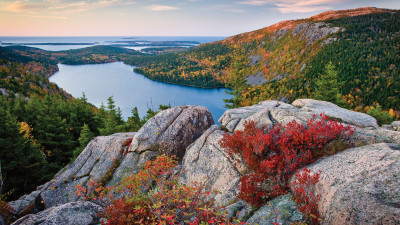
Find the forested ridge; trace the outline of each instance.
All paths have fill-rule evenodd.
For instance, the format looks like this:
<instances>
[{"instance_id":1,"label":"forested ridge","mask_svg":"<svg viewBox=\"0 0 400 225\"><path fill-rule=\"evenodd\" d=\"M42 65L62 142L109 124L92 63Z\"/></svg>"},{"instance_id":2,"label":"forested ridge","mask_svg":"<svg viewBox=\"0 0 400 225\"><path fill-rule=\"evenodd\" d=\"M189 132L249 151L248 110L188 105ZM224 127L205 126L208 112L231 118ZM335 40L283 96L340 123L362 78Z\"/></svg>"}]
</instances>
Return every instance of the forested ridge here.
<instances>
[{"instance_id":1,"label":"forested ridge","mask_svg":"<svg viewBox=\"0 0 400 225\"><path fill-rule=\"evenodd\" d=\"M344 107L361 111L367 111L371 107L381 106L385 110L399 110L399 103L398 92L399 88L400 42L400 12L396 10L391 10L372 8L359 8L361 9L326 12L307 19L291 21L284 21L259 30L234 36L221 41L202 45L186 52L169 55L156 56L140 64L136 71L156 80L185 84L190 84L202 87L218 87L224 85L232 89L235 97L227 102L230 107L246 106L268 99L277 99L290 102L297 98L313 98L315 94L316 82L324 71L325 66L331 61L338 73L338 83L343 84L340 93L345 103ZM254 76L263 84L252 85L246 80Z\"/></svg>"},{"instance_id":2,"label":"forested ridge","mask_svg":"<svg viewBox=\"0 0 400 225\"><path fill-rule=\"evenodd\" d=\"M24 194L32 191L38 186L52 178L56 172L72 161L84 148L93 137L100 135L108 135L118 132L127 132L136 131L150 118L158 112L154 109L149 109L146 115L139 116L137 108L132 108L132 114L127 120L123 120L120 109L116 106L112 97L108 98L107 104L97 108L88 102L84 95L79 98L74 98L54 84L49 82L48 77L58 70L57 62L74 64L89 63L101 63L121 60L116 57L123 57L125 53L129 55L131 51L120 48L95 46L87 49L62 52L48 52L43 50L21 46L14 47L0 48L0 144L1 148L0 153L1 176L0 183L0 202L5 199L9 201L17 198ZM169 105L160 105L159 110L166 109Z\"/></svg>"}]
</instances>

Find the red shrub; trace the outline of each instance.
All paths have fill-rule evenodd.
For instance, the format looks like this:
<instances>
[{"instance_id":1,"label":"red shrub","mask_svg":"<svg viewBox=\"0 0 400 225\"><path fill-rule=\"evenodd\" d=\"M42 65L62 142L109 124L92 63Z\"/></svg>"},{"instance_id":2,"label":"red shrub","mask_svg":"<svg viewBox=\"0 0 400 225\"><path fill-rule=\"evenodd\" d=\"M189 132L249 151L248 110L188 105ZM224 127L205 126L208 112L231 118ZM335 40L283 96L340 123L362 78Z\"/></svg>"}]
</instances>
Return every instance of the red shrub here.
<instances>
[{"instance_id":1,"label":"red shrub","mask_svg":"<svg viewBox=\"0 0 400 225\"><path fill-rule=\"evenodd\" d=\"M11 224L12 220L11 215L13 211L12 207L6 202L0 199L0 216L5 220L3 221L7 223L5 224Z\"/></svg>"},{"instance_id":2,"label":"red shrub","mask_svg":"<svg viewBox=\"0 0 400 225\"><path fill-rule=\"evenodd\" d=\"M297 171L295 181L293 182L294 188L293 187L294 195L294 199L297 204L299 210L303 215L308 222L308 224L313 224L318 225L320 220L320 215L318 211L318 201L320 200L320 196L315 194L313 190L314 185L319 182L320 173L318 173L311 175L309 169L306 168L301 171Z\"/></svg>"},{"instance_id":3,"label":"red shrub","mask_svg":"<svg viewBox=\"0 0 400 225\"><path fill-rule=\"evenodd\" d=\"M86 200L92 200L99 201L99 198L106 198L111 199L111 204L108 205L103 216L107 219L107 224L113 225L132 224L192 224L194 225L207 223L210 224L231 224L227 218L218 210L213 208L213 201L207 200L207 196L211 193L203 193L204 186L200 185L193 187L187 186L179 182L178 175L174 174L177 163L175 159L164 155L157 157L156 161L148 161L143 168L137 173L127 177L123 180L121 184L112 190L116 196L124 196L121 198L115 199L111 196L104 193L110 193L111 189L96 187L89 190L78 186L76 191L80 194L85 193Z\"/></svg>"},{"instance_id":4,"label":"red shrub","mask_svg":"<svg viewBox=\"0 0 400 225\"><path fill-rule=\"evenodd\" d=\"M288 179L296 170L317 160L321 155L321 151L324 146L331 141L343 137L348 137L353 134L354 130L348 126L344 126L336 121L331 121L326 116L321 115L322 119L318 120L314 119L309 120L306 124L299 124L295 120L289 123L284 126L276 125L270 128L268 132L264 133L265 128L256 128L256 123L252 121L246 123L244 131L236 131L232 135L225 133L220 143L221 147L225 148L229 155L239 154L244 161L254 173L242 177L241 190L240 197L251 204L260 206L268 200L284 193L288 191Z\"/></svg>"}]
</instances>

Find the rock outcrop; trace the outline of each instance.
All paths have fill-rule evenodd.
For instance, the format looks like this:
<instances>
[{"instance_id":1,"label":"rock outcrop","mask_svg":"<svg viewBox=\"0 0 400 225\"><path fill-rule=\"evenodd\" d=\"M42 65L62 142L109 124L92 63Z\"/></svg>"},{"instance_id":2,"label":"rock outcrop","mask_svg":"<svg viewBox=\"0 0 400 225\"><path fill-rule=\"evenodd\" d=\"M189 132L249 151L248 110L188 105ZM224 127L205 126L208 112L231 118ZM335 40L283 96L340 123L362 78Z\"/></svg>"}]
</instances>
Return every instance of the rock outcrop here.
<instances>
[{"instance_id":1,"label":"rock outcrop","mask_svg":"<svg viewBox=\"0 0 400 225\"><path fill-rule=\"evenodd\" d=\"M391 125L394 130L399 131L400 131L400 121L394 121L394 123L393 121Z\"/></svg>"},{"instance_id":2,"label":"rock outcrop","mask_svg":"<svg viewBox=\"0 0 400 225\"><path fill-rule=\"evenodd\" d=\"M295 222L299 222L303 219L302 214L298 211L297 207L293 201L290 193L285 195L281 196L274 199L269 202L254 213L253 216L246 221L248 225L264 225L278 223L278 224L287 225L293 224Z\"/></svg>"},{"instance_id":3,"label":"rock outcrop","mask_svg":"<svg viewBox=\"0 0 400 225\"><path fill-rule=\"evenodd\" d=\"M116 185L120 183L123 177L137 172L141 165L153 158L160 152L181 157L185 154L186 147L192 143L215 122L207 108L198 106L179 106L162 111L152 118L136 133L121 133L108 136L100 136L92 140L74 162L59 172L53 179L30 194L22 197L19 200L9 203L14 209L16 214L24 214L36 212L52 207L80 200L75 193L75 185L81 185L85 186L88 181L92 179L96 181L100 180L108 185ZM130 147L124 146L130 138L132 141Z\"/></svg>"},{"instance_id":4,"label":"rock outcrop","mask_svg":"<svg viewBox=\"0 0 400 225\"><path fill-rule=\"evenodd\" d=\"M247 77L245 77L246 81L246 83L252 86L255 86L263 84L267 82L268 82L268 81L264 75L260 72L257 73L252 75L251 75Z\"/></svg>"},{"instance_id":5,"label":"rock outcrop","mask_svg":"<svg viewBox=\"0 0 400 225\"><path fill-rule=\"evenodd\" d=\"M129 151L133 151L140 153L149 150L159 149L159 148L168 154L177 156L181 158L185 153L186 147L192 143L206 130L215 123L210 113L206 107L194 106L179 106L161 112L149 120L138 132L133 140Z\"/></svg>"},{"instance_id":6,"label":"rock outcrop","mask_svg":"<svg viewBox=\"0 0 400 225\"><path fill-rule=\"evenodd\" d=\"M215 197L217 205L226 205L236 198L241 175L239 170L234 165L231 160L219 146L219 141L222 137L224 132L217 126L215 125L208 130L192 145L188 147L186 154L183 160L183 171L185 171L182 176L182 180L189 185L195 185L195 181L201 184L206 183L205 187L210 190L219 192Z\"/></svg>"},{"instance_id":7,"label":"rock outcrop","mask_svg":"<svg viewBox=\"0 0 400 225\"><path fill-rule=\"evenodd\" d=\"M315 114L319 114L323 113L333 119L339 119L343 122L352 125L362 128L371 127L377 128L379 127L376 119L373 117L366 114L352 111L342 108L332 103L324 101L320 101L311 99L299 99L292 103L293 106L300 107L302 112L311 112Z\"/></svg>"},{"instance_id":8,"label":"rock outcrop","mask_svg":"<svg viewBox=\"0 0 400 225\"><path fill-rule=\"evenodd\" d=\"M74 162L62 170L50 181L42 186L38 187L38 190L20 198L19 200L9 203L15 210L17 214L23 214L35 212L58 205L76 201L79 199L75 193L75 186L80 184L83 185L92 178L97 180L105 176L106 172L112 167L115 160L120 160L123 155L123 151L121 151L123 142L134 136L134 133L126 133L124 134L115 134L108 136L100 136L92 140Z\"/></svg>"},{"instance_id":9,"label":"rock outcrop","mask_svg":"<svg viewBox=\"0 0 400 225\"><path fill-rule=\"evenodd\" d=\"M98 218L97 214L102 211L102 207L90 202L85 202L80 201L76 202L72 202L62 205L53 207L45 210L36 214L31 214L17 220L13 225L35 225L39 224L46 225L78 225L99 224Z\"/></svg>"},{"instance_id":10,"label":"rock outcrop","mask_svg":"<svg viewBox=\"0 0 400 225\"><path fill-rule=\"evenodd\" d=\"M136 173L142 164L153 158L160 152L177 155L182 158L181 181L189 185L202 184L212 195L218 206L225 206L229 216L247 220L248 224L270 224L274 222L289 224L302 218L289 194L273 199L254 213L250 214L251 206L241 201L237 202L241 177L251 172L237 156L230 156L221 148L219 143L225 132L243 131L246 121L255 121L258 127L268 128L275 124L286 124L294 120L300 123L305 123L310 119L320 119L321 112L333 119L353 127L356 131L349 141L351 145L360 147L348 149L336 155L321 159L308 167L314 172L321 171L321 179L314 188L316 193L322 195L318 205L323 224L400 224L400 212L400 132L380 128L373 117L341 108L331 103L309 99L300 99L290 104L278 101L265 101L253 106L227 110L219 120L221 126L212 125L214 120L206 108L195 106L183 106L165 110L151 119L136 133L116 134L105 137L98 137L91 141L78 158L70 165L56 175L53 180L42 186L36 191L10 204L18 213L46 210L34 215L27 215L14 224L52 224L59 221L65 224L86 224L99 222L94 213L100 210L97 205L80 202L74 193L76 184L84 185L90 179L103 179L108 170L114 172L106 180L107 185L118 185L124 176ZM130 147L124 147L123 143L133 137ZM69 214L77 212L77 217L70 218Z\"/></svg>"},{"instance_id":11,"label":"rock outcrop","mask_svg":"<svg viewBox=\"0 0 400 225\"><path fill-rule=\"evenodd\" d=\"M252 120L256 122L258 127L269 127L276 123L285 124L294 120L300 123L305 123L308 119L319 118L319 114L323 113L333 119L355 128L355 133L350 140L352 145L375 149L378 155L374 156L367 152L362 153L358 148L350 149L345 152L361 152L350 157L355 165L368 163L353 170L366 175L367 179L375 180L374 175L379 173L383 174L390 170L395 179L399 169L390 169L394 167L400 168L397 161L391 161L396 154L393 149L386 144L373 145L379 143L400 143L400 132L386 130L379 127L375 118L365 114L346 110L328 102L306 99L302 99L289 104L278 101L265 101L252 106L227 110L219 120L221 127L213 126L208 130L192 145L188 147L183 162L183 169L185 173L182 179L189 184L194 184L195 180L205 183L205 187L212 192L216 191L215 199L218 205L227 205L235 199L239 190L240 178L248 172L245 165L238 163L224 152L219 143L225 130L231 132L244 129L245 122ZM327 176L336 175L327 179L334 181L341 177L342 167L346 168L350 162L344 161L333 166ZM382 193L389 193L392 198L400 196L398 177L397 184L392 180L387 182L393 182L394 186L386 185L380 185ZM343 207L344 211L348 205L341 202L341 198L335 198L329 204L338 208ZM385 159L385 152L390 152L386 167L382 164L377 163L374 171L368 166ZM346 196L350 199L358 193L346 188L343 192L353 193ZM389 205L394 205L393 211L400 208L398 202L390 202ZM325 224L341 224L333 222L328 222L334 220L328 219ZM320 161L325 161L329 164L330 157ZM262 222L259 224L271 224L268 222ZM374 203L371 208L379 206ZM362 211L361 207L353 209ZM384 215L383 211L376 210ZM379 181L384 184L384 179ZM396 186L397 190L391 190ZM353 218L357 214L352 213ZM359 197L364 198L367 194ZM394 216L389 220L393 221Z\"/></svg>"},{"instance_id":12,"label":"rock outcrop","mask_svg":"<svg viewBox=\"0 0 400 225\"><path fill-rule=\"evenodd\" d=\"M301 23L295 26L292 31L292 34L296 36L302 34L306 40L308 45L310 45L319 40L331 34L333 34L339 31L340 31L341 28L337 27L330 27L329 24L323 22L320 22L316 23Z\"/></svg>"},{"instance_id":13,"label":"rock outcrop","mask_svg":"<svg viewBox=\"0 0 400 225\"><path fill-rule=\"evenodd\" d=\"M326 158L307 167L314 173L321 171L320 180L315 186L315 193L321 196L318 206L321 215L323 219L322 224L346 224L351 225L361 224L365 225L370 224L400 224L400 146L396 144L390 144L382 143L349 149L336 155Z\"/></svg>"}]
</instances>

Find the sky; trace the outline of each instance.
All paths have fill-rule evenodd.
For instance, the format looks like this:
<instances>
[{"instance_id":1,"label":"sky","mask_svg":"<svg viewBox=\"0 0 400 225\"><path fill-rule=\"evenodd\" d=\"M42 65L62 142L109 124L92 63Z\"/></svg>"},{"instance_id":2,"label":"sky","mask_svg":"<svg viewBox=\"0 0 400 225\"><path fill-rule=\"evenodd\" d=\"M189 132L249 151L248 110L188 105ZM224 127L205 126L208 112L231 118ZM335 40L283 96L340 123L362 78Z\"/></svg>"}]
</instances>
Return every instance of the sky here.
<instances>
[{"instance_id":1,"label":"sky","mask_svg":"<svg viewBox=\"0 0 400 225\"><path fill-rule=\"evenodd\" d=\"M368 6L381 8L400 9L400 0L0 0L0 36L220 36L225 37L262 28L284 20L306 18L330 10L348 9Z\"/></svg>"}]
</instances>

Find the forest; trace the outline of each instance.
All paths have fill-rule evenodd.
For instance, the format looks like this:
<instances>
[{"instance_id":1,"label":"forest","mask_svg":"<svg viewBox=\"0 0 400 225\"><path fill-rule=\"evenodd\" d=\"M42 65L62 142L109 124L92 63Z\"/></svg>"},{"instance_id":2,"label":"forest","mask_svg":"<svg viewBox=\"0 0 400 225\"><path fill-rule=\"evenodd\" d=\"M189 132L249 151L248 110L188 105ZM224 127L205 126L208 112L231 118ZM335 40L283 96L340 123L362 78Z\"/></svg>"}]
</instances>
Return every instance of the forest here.
<instances>
[{"instance_id":1,"label":"forest","mask_svg":"<svg viewBox=\"0 0 400 225\"><path fill-rule=\"evenodd\" d=\"M326 27L340 27L340 31L329 35L319 40L310 43L306 38L307 30L302 33L296 33L292 30L299 24L322 22L316 17L295 21L288 21L255 31L234 36L222 41L202 45L186 52L149 58L148 62L141 62L136 71L156 80L206 87L218 87L224 85L231 89L236 98L226 100L228 107L248 106L263 100L274 99L290 102L298 98L313 98L315 94L316 84L328 63L332 62L338 72L337 81L341 84L340 93L344 102L343 107L363 112L367 112L371 108L379 108L399 115L399 95L400 35L400 10L387 10L382 12L356 16L334 17L323 21ZM267 80L264 84L253 86L246 82L246 78L254 74L259 74Z\"/></svg>"},{"instance_id":2,"label":"forest","mask_svg":"<svg viewBox=\"0 0 400 225\"><path fill-rule=\"evenodd\" d=\"M25 47L14 47L10 48L0 48L0 134L0 143L1 149L0 153L2 180L0 199L14 200L24 194L30 192L53 177L55 173L72 161L84 148L91 139L99 135L108 135L118 132L127 132L136 131L150 118L158 112L154 109L150 109L140 118L136 107L132 109L132 115L125 121L122 117L120 109L116 106L112 97L108 98L107 105L97 108L88 102L84 95L79 98L74 98L54 84L49 82L47 78L57 71L57 61L51 57L51 54L43 50ZM83 51L73 51L84 58L87 53L87 49ZM96 48L92 53L96 51L100 54L104 54L103 50ZM166 109L169 105L160 105L159 110ZM116 51L107 54L121 54ZM6 192L6 196L1 195Z\"/></svg>"}]
</instances>

